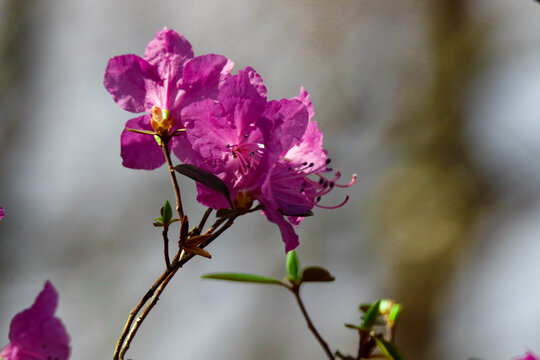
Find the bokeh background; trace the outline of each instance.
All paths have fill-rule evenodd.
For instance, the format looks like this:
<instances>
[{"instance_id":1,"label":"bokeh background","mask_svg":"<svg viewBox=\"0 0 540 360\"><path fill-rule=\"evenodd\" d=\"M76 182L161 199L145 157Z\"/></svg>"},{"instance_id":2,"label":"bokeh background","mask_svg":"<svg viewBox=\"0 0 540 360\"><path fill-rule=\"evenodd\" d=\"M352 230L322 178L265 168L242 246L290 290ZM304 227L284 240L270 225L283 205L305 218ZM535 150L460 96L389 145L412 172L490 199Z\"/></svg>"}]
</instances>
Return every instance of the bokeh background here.
<instances>
[{"instance_id":1,"label":"bokeh background","mask_svg":"<svg viewBox=\"0 0 540 360\"><path fill-rule=\"evenodd\" d=\"M109 359L129 312L163 269L161 234L151 224L165 198L174 199L165 168L150 172L123 169L119 155L119 135L131 115L117 107L101 83L108 58L125 53L143 54L145 46L164 25L186 35L197 54L218 53L233 59L236 71L250 64L263 76L270 98L295 97L301 84L311 93L318 121L335 168L359 175L357 185L344 191L335 191L327 203L339 203L347 193L352 197L346 207L329 211L319 209L298 228L302 245L297 249L303 265L322 265L338 277L334 283L305 286L303 293L309 313L332 349L348 353L356 352L357 335L343 326L344 322L359 322L358 304L383 297L394 298L406 306L396 340L411 360L509 359L529 349L540 353L540 47L540 5L532 0L450 0L222 1L0 0L0 202L7 214L0 224L0 340L6 343L12 315L30 305L48 278L60 292L59 313L72 337L72 359ZM194 259L176 276L141 329L128 355L135 359L325 359L324 354L308 330L292 297L279 288L201 281L201 273L233 270L283 277L284 252L277 227L256 213L239 219L233 228L209 247L214 259ZM203 212L194 201L194 185L182 179L185 207L194 220Z\"/></svg>"}]
</instances>

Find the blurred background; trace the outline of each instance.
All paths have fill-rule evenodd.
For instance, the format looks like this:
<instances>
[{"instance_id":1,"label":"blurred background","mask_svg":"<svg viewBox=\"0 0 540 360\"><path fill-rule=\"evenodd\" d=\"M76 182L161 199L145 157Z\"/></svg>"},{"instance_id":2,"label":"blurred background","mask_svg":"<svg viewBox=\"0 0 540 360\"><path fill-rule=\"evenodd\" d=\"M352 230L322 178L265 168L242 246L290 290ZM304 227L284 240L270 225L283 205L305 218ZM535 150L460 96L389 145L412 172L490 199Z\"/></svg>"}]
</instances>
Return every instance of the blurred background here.
<instances>
[{"instance_id":1,"label":"blurred background","mask_svg":"<svg viewBox=\"0 0 540 360\"><path fill-rule=\"evenodd\" d=\"M0 0L0 204L7 212L0 224L0 342L7 343L11 316L30 305L48 278L61 294L58 311L72 338L72 359L109 359L129 312L163 270L161 235L152 223L165 199L175 200L165 167L151 172L131 170L121 167L119 136L127 120L134 116L118 108L101 83L108 58L129 52L142 55L147 44L165 25L189 39L196 54L221 53L236 62L235 71L251 65L261 74L272 98L294 97L303 85L311 94L320 128L325 132L325 147L345 178L356 172L359 176L355 187L335 191L326 202L337 204L349 193L350 203L336 210L318 209L298 227L301 242L298 252L303 265L322 265L338 277L334 283L305 286L302 295L315 324L332 349L351 354L356 352L357 335L342 324L359 322L358 304L384 297L403 302L405 310L396 340L411 360L508 359L530 350L540 353L540 19L540 4L533 1L457 0L216 1ZM209 247L213 260L195 259L177 274L142 327L127 356L136 359L325 359L324 354L309 331L291 295L276 287L201 281L200 274L230 270L284 277L284 248L277 228L258 213L239 218L234 227ZM182 178L183 197L190 219L198 219L204 210L194 202L194 185Z\"/></svg>"}]
</instances>

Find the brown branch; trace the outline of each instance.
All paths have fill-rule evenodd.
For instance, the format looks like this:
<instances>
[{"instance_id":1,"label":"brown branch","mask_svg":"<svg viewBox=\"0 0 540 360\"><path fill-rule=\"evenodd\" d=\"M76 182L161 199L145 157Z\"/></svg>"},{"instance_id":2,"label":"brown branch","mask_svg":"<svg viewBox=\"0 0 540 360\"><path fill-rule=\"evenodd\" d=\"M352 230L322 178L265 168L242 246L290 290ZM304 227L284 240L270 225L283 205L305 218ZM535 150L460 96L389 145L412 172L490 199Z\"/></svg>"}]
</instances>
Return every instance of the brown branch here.
<instances>
[{"instance_id":1,"label":"brown branch","mask_svg":"<svg viewBox=\"0 0 540 360\"><path fill-rule=\"evenodd\" d=\"M315 337L319 343L330 360L336 360L330 349L325 341L318 332L312 322L305 308L300 296L300 286L292 286L291 290L295 296L296 300L306 321L308 327Z\"/></svg>"}]
</instances>

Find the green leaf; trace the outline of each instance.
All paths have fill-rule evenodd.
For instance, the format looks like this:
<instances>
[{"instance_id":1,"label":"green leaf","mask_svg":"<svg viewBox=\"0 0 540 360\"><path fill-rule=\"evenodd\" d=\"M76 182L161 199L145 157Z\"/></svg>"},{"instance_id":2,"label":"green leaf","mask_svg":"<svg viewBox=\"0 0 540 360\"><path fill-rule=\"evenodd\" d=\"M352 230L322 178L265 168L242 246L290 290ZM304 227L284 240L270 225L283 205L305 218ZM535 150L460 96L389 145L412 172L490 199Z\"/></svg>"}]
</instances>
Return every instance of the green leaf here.
<instances>
[{"instance_id":1,"label":"green leaf","mask_svg":"<svg viewBox=\"0 0 540 360\"><path fill-rule=\"evenodd\" d=\"M194 165L186 164L181 164L174 167L175 170L181 174L190 178L195 181L200 183L222 194L225 196L232 209L233 207L230 192L227 186L223 181L213 174L200 169Z\"/></svg>"},{"instance_id":2,"label":"green leaf","mask_svg":"<svg viewBox=\"0 0 540 360\"><path fill-rule=\"evenodd\" d=\"M161 227L165 224L163 224L164 220L163 217L159 217L155 219L154 218L153 225L156 227Z\"/></svg>"},{"instance_id":3,"label":"green leaf","mask_svg":"<svg viewBox=\"0 0 540 360\"><path fill-rule=\"evenodd\" d=\"M237 213L237 210L233 209L220 209L216 211L216 217L221 218L229 218L233 216Z\"/></svg>"},{"instance_id":4,"label":"green leaf","mask_svg":"<svg viewBox=\"0 0 540 360\"><path fill-rule=\"evenodd\" d=\"M389 357L389 359L394 360L406 360L406 358L398 349L394 344L384 339L376 337L374 337L374 339L378 347L385 356Z\"/></svg>"},{"instance_id":5,"label":"green leaf","mask_svg":"<svg viewBox=\"0 0 540 360\"><path fill-rule=\"evenodd\" d=\"M251 283L266 284L273 284L287 286L279 280L258 275L249 274L241 273L214 273L212 274L207 274L202 276L203 279L208 279L221 280L241 282Z\"/></svg>"},{"instance_id":6,"label":"green leaf","mask_svg":"<svg viewBox=\"0 0 540 360\"><path fill-rule=\"evenodd\" d=\"M335 277L330 274L327 270L321 267L315 266L310 266L312 267L307 267L302 270L301 282L330 282L335 280Z\"/></svg>"},{"instance_id":7,"label":"green leaf","mask_svg":"<svg viewBox=\"0 0 540 360\"><path fill-rule=\"evenodd\" d=\"M163 221L165 223L169 223L172 218L172 208L168 200L167 200L162 208L162 212L161 210Z\"/></svg>"},{"instance_id":8,"label":"green leaf","mask_svg":"<svg viewBox=\"0 0 540 360\"><path fill-rule=\"evenodd\" d=\"M293 282L298 283L300 280L300 262L295 250L292 250L287 253L286 266L289 277Z\"/></svg>"},{"instance_id":9,"label":"green leaf","mask_svg":"<svg viewBox=\"0 0 540 360\"><path fill-rule=\"evenodd\" d=\"M397 322L398 321L402 311L402 306L399 304L394 304L392 308L388 317L388 320L391 327L394 327Z\"/></svg>"},{"instance_id":10,"label":"green leaf","mask_svg":"<svg viewBox=\"0 0 540 360\"><path fill-rule=\"evenodd\" d=\"M379 308L381 300L378 300L370 306L365 315L363 319L362 327L367 330L371 330L372 327L375 323L378 317L379 313Z\"/></svg>"}]
</instances>

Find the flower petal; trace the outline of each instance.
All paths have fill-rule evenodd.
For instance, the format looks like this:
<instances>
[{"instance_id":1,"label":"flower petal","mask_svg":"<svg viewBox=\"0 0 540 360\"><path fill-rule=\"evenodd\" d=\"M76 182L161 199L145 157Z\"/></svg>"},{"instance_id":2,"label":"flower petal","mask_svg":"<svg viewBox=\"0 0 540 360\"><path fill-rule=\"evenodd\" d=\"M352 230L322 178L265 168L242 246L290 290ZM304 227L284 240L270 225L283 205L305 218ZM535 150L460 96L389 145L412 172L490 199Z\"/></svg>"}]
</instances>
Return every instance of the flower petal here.
<instances>
[{"instance_id":1,"label":"flower petal","mask_svg":"<svg viewBox=\"0 0 540 360\"><path fill-rule=\"evenodd\" d=\"M164 29L157 32L154 38L147 46L143 57L151 64L159 67L160 69L162 66L163 58L171 56L176 56L184 61L193 58L194 54L191 45L188 40L181 35L172 30L167 29L165 26Z\"/></svg>"},{"instance_id":2,"label":"flower petal","mask_svg":"<svg viewBox=\"0 0 540 360\"><path fill-rule=\"evenodd\" d=\"M11 348L7 349L13 352L32 352L44 356L44 358L50 358L62 360L68 359L70 351L69 344L70 340L64 326L60 320L54 316L58 301L58 295L51 283L47 281L41 293L40 293L31 307L21 312L14 317L11 324L9 338L11 342Z\"/></svg>"},{"instance_id":3,"label":"flower petal","mask_svg":"<svg viewBox=\"0 0 540 360\"><path fill-rule=\"evenodd\" d=\"M285 244L285 252L295 249L299 244L298 235L296 234L292 225L284 219L283 215L276 209L271 208L267 208L265 203L265 207L263 211L268 220L278 225L281 233L282 239Z\"/></svg>"},{"instance_id":4,"label":"flower petal","mask_svg":"<svg viewBox=\"0 0 540 360\"><path fill-rule=\"evenodd\" d=\"M112 96L114 100L122 109L136 113L147 111L151 108L152 104L149 104L152 100L159 87L160 78L153 66L143 59L135 55L122 55L110 59L105 72L104 81L104 85Z\"/></svg>"},{"instance_id":5,"label":"flower petal","mask_svg":"<svg viewBox=\"0 0 540 360\"><path fill-rule=\"evenodd\" d=\"M301 139L306 130L308 123L308 112L306 107L300 100L294 99L283 99L279 101L275 100L268 102L263 117L271 120L274 124L274 128L271 136L275 137L278 141L280 148L271 149L270 151L285 152Z\"/></svg>"},{"instance_id":6,"label":"flower petal","mask_svg":"<svg viewBox=\"0 0 540 360\"><path fill-rule=\"evenodd\" d=\"M143 130L152 130L150 123L150 115L145 115L140 117L129 120L126 124L126 128L121 135L121 156L123 160L123 165L128 168L137 169L152 170L161 166L165 161L165 157L160 147L153 136L135 133L127 130L129 128Z\"/></svg>"},{"instance_id":7,"label":"flower petal","mask_svg":"<svg viewBox=\"0 0 540 360\"><path fill-rule=\"evenodd\" d=\"M5 213L5 211L3 207L0 207L0 220L4 217Z\"/></svg>"},{"instance_id":8,"label":"flower petal","mask_svg":"<svg viewBox=\"0 0 540 360\"><path fill-rule=\"evenodd\" d=\"M285 158L293 163L298 164L303 162L314 163L314 168L320 168L322 172L325 168L326 170L325 164L328 158L327 151L322 148L323 136L322 132L318 128L316 121L310 121L304 134L302 137L301 141L294 146L285 154Z\"/></svg>"},{"instance_id":9,"label":"flower petal","mask_svg":"<svg viewBox=\"0 0 540 360\"><path fill-rule=\"evenodd\" d=\"M187 62L184 71L181 83L177 86L181 89L185 90L185 94L182 98L182 107L187 105L195 101L206 99L216 99L218 94L219 89L230 75L234 62L221 55L209 54L196 57Z\"/></svg>"}]
</instances>

